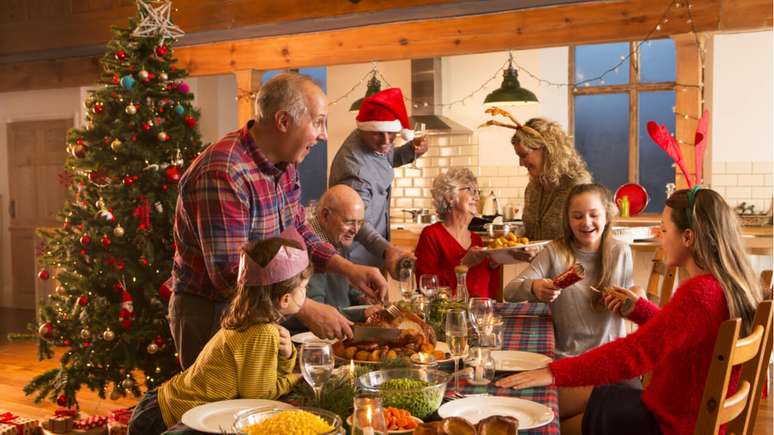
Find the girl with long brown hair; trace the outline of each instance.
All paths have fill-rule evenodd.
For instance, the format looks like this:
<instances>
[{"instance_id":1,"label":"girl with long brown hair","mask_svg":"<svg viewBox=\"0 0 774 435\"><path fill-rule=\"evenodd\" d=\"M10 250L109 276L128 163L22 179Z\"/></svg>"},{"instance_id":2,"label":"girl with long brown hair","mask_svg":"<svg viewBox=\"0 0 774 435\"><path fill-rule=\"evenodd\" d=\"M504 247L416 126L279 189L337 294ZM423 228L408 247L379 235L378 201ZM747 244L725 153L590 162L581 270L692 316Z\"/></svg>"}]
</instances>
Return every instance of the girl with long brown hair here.
<instances>
[{"instance_id":1,"label":"girl with long brown hair","mask_svg":"<svg viewBox=\"0 0 774 435\"><path fill-rule=\"evenodd\" d=\"M730 318L742 318L744 334L749 333L754 312L763 297L761 289L746 256L736 215L717 192L696 186L692 189L676 191L666 202L661 221L661 243L667 265L680 267L687 271L688 277L662 309L645 299L619 287L605 295L605 302L611 310L619 312L641 326L633 334L575 357L554 361L548 368L521 373L498 381L498 386L520 388L548 385L554 383L559 386L596 386L580 390L586 396L578 397L576 414L583 413L582 434L680 434L693 433L715 341L721 323ZM643 391L612 383L648 372L653 372L649 386ZM736 367L729 385L729 394L735 392L739 371Z\"/></svg>"},{"instance_id":2,"label":"girl with long brown hair","mask_svg":"<svg viewBox=\"0 0 774 435\"><path fill-rule=\"evenodd\" d=\"M303 238L293 229L288 229L278 237L249 242L242 248L236 293L221 323L221 328L209 341L192 365L166 382L155 391L147 393L136 407L129 424L129 434L160 434L177 422L187 410L206 403L237 398L274 399L289 392L300 376L292 373L296 358L296 351L290 340L290 334L278 322L285 317L298 313L305 300L307 283L312 271Z\"/></svg>"}]
</instances>

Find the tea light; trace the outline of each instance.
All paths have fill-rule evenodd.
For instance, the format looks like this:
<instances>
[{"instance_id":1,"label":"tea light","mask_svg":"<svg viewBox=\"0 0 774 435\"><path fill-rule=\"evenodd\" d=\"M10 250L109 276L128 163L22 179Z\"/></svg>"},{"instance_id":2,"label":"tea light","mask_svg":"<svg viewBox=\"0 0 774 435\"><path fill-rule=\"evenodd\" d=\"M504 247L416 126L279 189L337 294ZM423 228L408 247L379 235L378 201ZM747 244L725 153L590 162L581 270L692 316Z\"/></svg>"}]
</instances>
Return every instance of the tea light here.
<instances>
[{"instance_id":1,"label":"tea light","mask_svg":"<svg viewBox=\"0 0 774 435\"><path fill-rule=\"evenodd\" d=\"M421 352L417 352L410 357L410 360L415 364L424 368L432 367L437 365L437 359L432 355Z\"/></svg>"},{"instance_id":2,"label":"tea light","mask_svg":"<svg viewBox=\"0 0 774 435\"><path fill-rule=\"evenodd\" d=\"M354 385L355 377L355 367L354 360L350 360L350 364L349 366L348 373L351 383L353 383Z\"/></svg>"}]
</instances>

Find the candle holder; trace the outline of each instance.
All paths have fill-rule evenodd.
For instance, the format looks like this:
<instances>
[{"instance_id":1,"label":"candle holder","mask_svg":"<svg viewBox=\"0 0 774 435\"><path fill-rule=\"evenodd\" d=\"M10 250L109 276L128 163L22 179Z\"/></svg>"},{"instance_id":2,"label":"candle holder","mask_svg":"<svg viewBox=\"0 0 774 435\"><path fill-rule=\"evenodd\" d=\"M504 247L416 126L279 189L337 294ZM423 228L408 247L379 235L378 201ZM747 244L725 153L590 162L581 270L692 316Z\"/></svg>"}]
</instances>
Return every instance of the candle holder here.
<instances>
[{"instance_id":1,"label":"candle holder","mask_svg":"<svg viewBox=\"0 0 774 435\"><path fill-rule=\"evenodd\" d=\"M354 400L354 410L352 420L352 435L371 435L382 434L386 435L388 433L386 424L384 418L382 400L380 396L369 394L358 395Z\"/></svg>"},{"instance_id":2,"label":"candle holder","mask_svg":"<svg viewBox=\"0 0 774 435\"><path fill-rule=\"evenodd\" d=\"M466 361L467 365L473 368L473 373L468 382L475 385L487 385L493 381L495 377L495 362L491 355L490 349L485 347L476 347L471 349L470 356Z\"/></svg>"}]
</instances>

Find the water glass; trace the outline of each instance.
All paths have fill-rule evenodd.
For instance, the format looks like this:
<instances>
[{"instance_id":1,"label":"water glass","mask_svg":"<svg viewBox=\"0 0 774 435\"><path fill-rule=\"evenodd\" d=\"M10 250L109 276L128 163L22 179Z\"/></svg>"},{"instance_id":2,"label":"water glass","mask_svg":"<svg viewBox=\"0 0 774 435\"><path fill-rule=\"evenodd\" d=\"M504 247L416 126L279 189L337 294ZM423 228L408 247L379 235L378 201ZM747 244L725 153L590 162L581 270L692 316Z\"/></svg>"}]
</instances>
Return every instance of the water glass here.
<instances>
[{"instance_id":1,"label":"water glass","mask_svg":"<svg viewBox=\"0 0 774 435\"><path fill-rule=\"evenodd\" d=\"M414 294L411 300L412 311L424 320L426 317L430 302L428 298L421 294Z\"/></svg>"},{"instance_id":2,"label":"water glass","mask_svg":"<svg viewBox=\"0 0 774 435\"><path fill-rule=\"evenodd\" d=\"M352 435L364 435L387 434L388 432L383 412L382 399L376 395L359 395L354 400L354 410L352 418Z\"/></svg>"},{"instance_id":3,"label":"water glass","mask_svg":"<svg viewBox=\"0 0 774 435\"><path fill-rule=\"evenodd\" d=\"M495 350L499 350L502 349L503 343L503 322L502 317L498 314L493 314L489 319L487 323L482 326L482 331L479 335L479 345L482 346L489 347Z\"/></svg>"},{"instance_id":4,"label":"water glass","mask_svg":"<svg viewBox=\"0 0 774 435\"><path fill-rule=\"evenodd\" d=\"M416 123L415 125L414 134L415 140L418 139L422 138L426 133L426 127L425 123ZM417 156L411 163L411 168L414 169L418 169L416 162L419 158Z\"/></svg>"},{"instance_id":5,"label":"water glass","mask_svg":"<svg viewBox=\"0 0 774 435\"><path fill-rule=\"evenodd\" d=\"M410 301L415 291L415 283L414 274L413 269L407 268L405 269L400 269L399 274L399 284L401 295L404 300Z\"/></svg>"},{"instance_id":6,"label":"water glass","mask_svg":"<svg viewBox=\"0 0 774 435\"><path fill-rule=\"evenodd\" d=\"M437 293L438 289L438 277L433 274L424 274L420 276L419 286L420 284L420 290L426 297L431 298Z\"/></svg>"},{"instance_id":7,"label":"water glass","mask_svg":"<svg viewBox=\"0 0 774 435\"><path fill-rule=\"evenodd\" d=\"M327 382L331 375L334 368L334 360L331 344L320 341L310 341L302 345L299 358L303 376L306 381L314 391L317 403L319 402L322 386Z\"/></svg>"},{"instance_id":8,"label":"water glass","mask_svg":"<svg viewBox=\"0 0 774 435\"><path fill-rule=\"evenodd\" d=\"M445 334L450 353L454 360L455 391L459 391L458 361L460 357L464 356L467 350L468 333L467 316L466 310L462 309L451 309L446 312L445 327Z\"/></svg>"},{"instance_id":9,"label":"water glass","mask_svg":"<svg viewBox=\"0 0 774 435\"><path fill-rule=\"evenodd\" d=\"M491 333L489 327L492 323L492 317L494 314L494 299L479 297L469 298L468 305L468 313L472 324L481 342L482 335L486 335Z\"/></svg>"}]
</instances>

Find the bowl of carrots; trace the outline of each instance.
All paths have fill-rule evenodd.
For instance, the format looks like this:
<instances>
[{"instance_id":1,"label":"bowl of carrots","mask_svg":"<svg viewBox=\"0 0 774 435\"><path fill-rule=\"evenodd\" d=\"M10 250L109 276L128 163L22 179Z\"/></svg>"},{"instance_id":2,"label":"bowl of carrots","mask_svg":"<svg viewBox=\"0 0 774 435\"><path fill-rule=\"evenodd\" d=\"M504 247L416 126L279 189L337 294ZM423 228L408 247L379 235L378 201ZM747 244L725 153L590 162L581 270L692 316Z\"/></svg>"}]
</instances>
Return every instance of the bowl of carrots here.
<instances>
[{"instance_id":1,"label":"bowl of carrots","mask_svg":"<svg viewBox=\"0 0 774 435\"><path fill-rule=\"evenodd\" d=\"M413 416L406 410L393 407L385 407L383 413L386 425L389 434L393 435L404 434L409 434L413 432L416 427L424 422L420 419ZM351 428L352 424L352 415L347 419L347 423Z\"/></svg>"}]
</instances>

